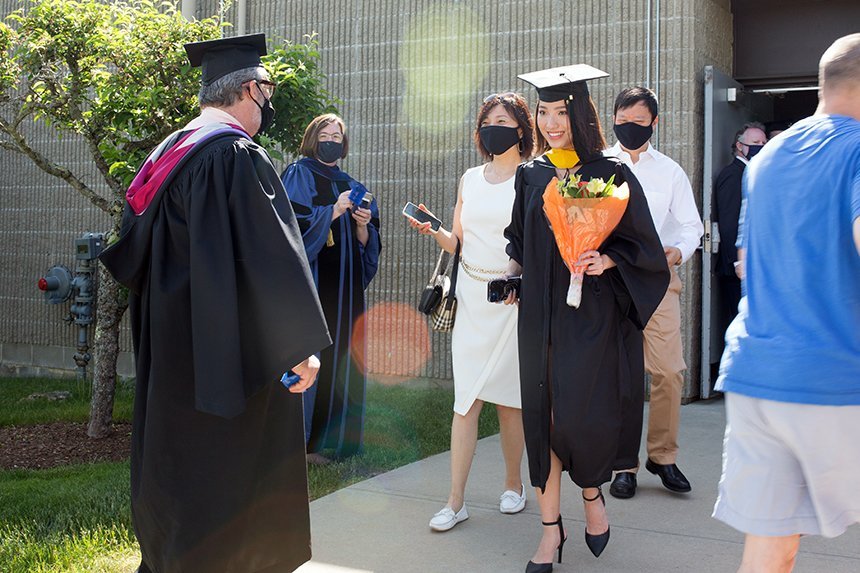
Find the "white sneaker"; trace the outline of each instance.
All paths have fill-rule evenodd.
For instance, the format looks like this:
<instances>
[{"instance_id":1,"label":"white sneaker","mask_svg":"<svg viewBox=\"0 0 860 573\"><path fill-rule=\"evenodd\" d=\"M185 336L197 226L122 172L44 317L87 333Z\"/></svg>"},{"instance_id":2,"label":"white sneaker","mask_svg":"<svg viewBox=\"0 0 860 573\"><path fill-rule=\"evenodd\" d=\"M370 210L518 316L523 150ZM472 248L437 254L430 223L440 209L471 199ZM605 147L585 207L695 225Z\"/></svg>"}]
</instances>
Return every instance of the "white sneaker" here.
<instances>
[{"instance_id":1,"label":"white sneaker","mask_svg":"<svg viewBox=\"0 0 860 573\"><path fill-rule=\"evenodd\" d=\"M448 531L460 522L468 519L468 513L464 502L461 510L455 513L452 508L446 506L441 510L435 514L429 523L429 527L433 530L438 531Z\"/></svg>"},{"instance_id":2,"label":"white sneaker","mask_svg":"<svg viewBox=\"0 0 860 573\"><path fill-rule=\"evenodd\" d=\"M520 512L525 508L526 501L524 485L521 483L521 494L516 492L513 490L506 490L500 497L500 511L505 514L514 514Z\"/></svg>"}]
</instances>

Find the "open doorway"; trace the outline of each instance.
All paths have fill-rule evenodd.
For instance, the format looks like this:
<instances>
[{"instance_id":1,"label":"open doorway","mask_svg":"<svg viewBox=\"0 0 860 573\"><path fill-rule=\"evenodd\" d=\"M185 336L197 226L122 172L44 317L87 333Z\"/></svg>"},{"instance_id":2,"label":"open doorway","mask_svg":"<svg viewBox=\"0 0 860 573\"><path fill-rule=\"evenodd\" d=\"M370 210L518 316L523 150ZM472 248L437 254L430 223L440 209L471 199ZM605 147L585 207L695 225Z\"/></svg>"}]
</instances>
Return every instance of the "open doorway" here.
<instances>
[{"instance_id":1,"label":"open doorway","mask_svg":"<svg viewBox=\"0 0 860 573\"><path fill-rule=\"evenodd\" d=\"M817 87L776 87L774 88L755 88L752 92L763 94L769 97L771 101L771 116L769 121L764 121L769 139L772 132L785 129L797 121L814 114L818 104Z\"/></svg>"},{"instance_id":2,"label":"open doorway","mask_svg":"<svg viewBox=\"0 0 860 573\"><path fill-rule=\"evenodd\" d=\"M723 299L715 269L722 241L713 212L714 183L721 169L736 161L731 153L736 131L746 123L754 121L764 124L769 137L773 129L786 129L792 124L815 113L818 101L817 88L808 86L785 86L746 88L733 78L709 66L705 70L705 106L703 213L705 224L702 283L702 342L701 399L712 397L724 344L724 332L728 324L729 304Z\"/></svg>"}]
</instances>

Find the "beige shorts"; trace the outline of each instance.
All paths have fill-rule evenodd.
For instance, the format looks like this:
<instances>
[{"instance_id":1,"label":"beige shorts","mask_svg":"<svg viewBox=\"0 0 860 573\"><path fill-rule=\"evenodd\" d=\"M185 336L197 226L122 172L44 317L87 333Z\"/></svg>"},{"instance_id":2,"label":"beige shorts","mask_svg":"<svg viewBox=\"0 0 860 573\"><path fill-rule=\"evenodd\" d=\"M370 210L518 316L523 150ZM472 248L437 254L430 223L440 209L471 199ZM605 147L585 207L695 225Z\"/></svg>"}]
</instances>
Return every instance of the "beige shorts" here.
<instances>
[{"instance_id":1,"label":"beige shorts","mask_svg":"<svg viewBox=\"0 0 860 573\"><path fill-rule=\"evenodd\" d=\"M726 392L727 421L724 445L723 470L713 516L744 533L761 536L786 536L796 534L810 534L835 537L841 534L852 524L860 521L860 406L822 406L771 401Z\"/></svg>"}]
</instances>

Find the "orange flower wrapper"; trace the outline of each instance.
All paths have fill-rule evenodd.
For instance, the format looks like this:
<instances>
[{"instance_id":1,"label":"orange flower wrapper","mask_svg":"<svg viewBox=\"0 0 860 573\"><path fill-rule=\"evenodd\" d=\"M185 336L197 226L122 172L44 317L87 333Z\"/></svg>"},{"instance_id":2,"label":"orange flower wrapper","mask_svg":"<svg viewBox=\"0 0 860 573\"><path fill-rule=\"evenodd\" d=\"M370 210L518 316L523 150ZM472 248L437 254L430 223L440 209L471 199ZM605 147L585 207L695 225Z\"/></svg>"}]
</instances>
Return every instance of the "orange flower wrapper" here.
<instances>
[{"instance_id":1,"label":"orange flower wrapper","mask_svg":"<svg viewBox=\"0 0 860 573\"><path fill-rule=\"evenodd\" d=\"M619 223L626 209L629 198L629 189L625 183L615 188L610 196L598 198L577 198L563 197L558 188L558 178L553 178L547 186L543 195L544 211L549 221L560 255L571 273L571 280L566 302L570 307L578 308L581 302L582 286L584 267L574 267L576 263L585 251L596 249L611 233Z\"/></svg>"}]
</instances>

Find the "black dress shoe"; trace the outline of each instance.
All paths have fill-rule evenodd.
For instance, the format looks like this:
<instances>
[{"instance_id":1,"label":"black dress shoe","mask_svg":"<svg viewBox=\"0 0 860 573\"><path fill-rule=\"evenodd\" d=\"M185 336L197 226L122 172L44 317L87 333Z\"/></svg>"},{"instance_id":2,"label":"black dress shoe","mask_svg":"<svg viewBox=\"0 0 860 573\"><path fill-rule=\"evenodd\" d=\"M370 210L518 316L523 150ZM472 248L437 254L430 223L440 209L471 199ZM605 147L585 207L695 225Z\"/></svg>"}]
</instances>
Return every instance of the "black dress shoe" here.
<instances>
[{"instance_id":1,"label":"black dress shoe","mask_svg":"<svg viewBox=\"0 0 860 573\"><path fill-rule=\"evenodd\" d=\"M646 469L651 473L659 476L664 486L671 491L682 493L691 492L691 485L687 479L677 466L676 464L658 464L649 459L646 461Z\"/></svg>"},{"instance_id":2,"label":"black dress shoe","mask_svg":"<svg viewBox=\"0 0 860 573\"><path fill-rule=\"evenodd\" d=\"M616 475L609 489L611 495L616 498L623 499L627 499L631 498L636 494L637 482L636 473L626 471L616 473Z\"/></svg>"}]
</instances>

